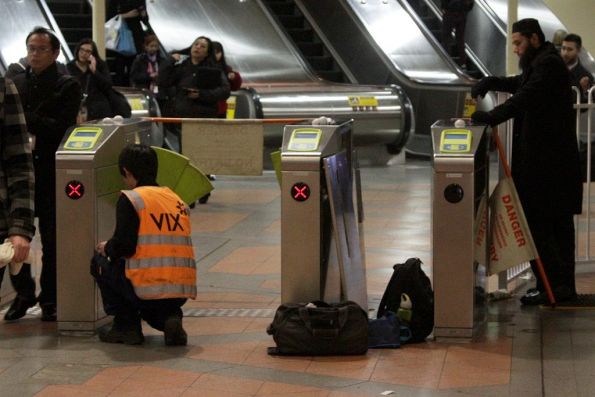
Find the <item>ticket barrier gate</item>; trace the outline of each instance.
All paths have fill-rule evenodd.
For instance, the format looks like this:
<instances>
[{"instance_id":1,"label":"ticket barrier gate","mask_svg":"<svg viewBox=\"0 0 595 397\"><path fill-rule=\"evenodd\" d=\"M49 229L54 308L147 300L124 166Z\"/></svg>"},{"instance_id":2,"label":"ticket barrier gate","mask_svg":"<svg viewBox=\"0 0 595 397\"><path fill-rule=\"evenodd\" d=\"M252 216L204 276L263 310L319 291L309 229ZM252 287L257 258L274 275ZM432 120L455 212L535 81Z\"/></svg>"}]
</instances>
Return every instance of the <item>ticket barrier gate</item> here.
<instances>
[{"instance_id":1,"label":"ticket barrier gate","mask_svg":"<svg viewBox=\"0 0 595 397\"><path fill-rule=\"evenodd\" d=\"M120 190L125 188L118 167L118 157L123 147L130 143L151 144L151 123L134 119L126 119L120 124L92 123L77 125L68 131L56 154L56 190L57 198L56 211L57 229L57 324L59 332L93 332L109 321L103 309L99 290L90 274L90 260L97 242L109 239L115 227L115 209Z\"/></svg>"},{"instance_id":2,"label":"ticket barrier gate","mask_svg":"<svg viewBox=\"0 0 595 397\"><path fill-rule=\"evenodd\" d=\"M433 270L433 282L435 309L434 337L438 340L471 340L477 333L485 319L485 276L488 257L486 239L488 224L487 206L489 175L489 139L485 125L473 125L469 119L464 127L458 128L462 122L457 122L457 128L453 124L453 120L439 120L432 125L433 159L432 214Z\"/></svg>"},{"instance_id":3,"label":"ticket barrier gate","mask_svg":"<svg viewBox=\"0 0 595 397\"><path fill-rule=\"evenodd\" d=\"M281 303L305 303L317 300L332 302L353 300L367 311L367 295L363 243L363 233L359 223L363 221L358 171L354 166L352 143L352 120L336 125L290 125L285 127L281 155L281 226L282 254L281 269Z\"/></svg>"}]
</instances>

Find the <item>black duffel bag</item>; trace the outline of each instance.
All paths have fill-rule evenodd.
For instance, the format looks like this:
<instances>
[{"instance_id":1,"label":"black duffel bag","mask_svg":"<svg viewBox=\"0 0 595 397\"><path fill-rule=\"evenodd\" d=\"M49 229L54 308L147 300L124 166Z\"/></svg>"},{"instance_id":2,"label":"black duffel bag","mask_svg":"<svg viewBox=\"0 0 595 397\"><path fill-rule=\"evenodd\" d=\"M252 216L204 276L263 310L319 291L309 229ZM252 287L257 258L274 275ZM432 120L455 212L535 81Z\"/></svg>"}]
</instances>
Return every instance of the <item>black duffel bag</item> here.
<instances>
[{"instance_id":1,"label":"black duffel bag","mask_svg":"<svg viewBox=\"0 0 595 397\"><path fill-rule=\"evenodd\" d=\"M334 304L330 304L320 301L316 301L308 304L282 304L277 310L273 321L267 329L267 333L273 336L277 348L269 348L267 353L275 355L354 355L365 354L368 348L368 318L366 313L356 302L348 301Z\"/></svg>"}]
</instances>

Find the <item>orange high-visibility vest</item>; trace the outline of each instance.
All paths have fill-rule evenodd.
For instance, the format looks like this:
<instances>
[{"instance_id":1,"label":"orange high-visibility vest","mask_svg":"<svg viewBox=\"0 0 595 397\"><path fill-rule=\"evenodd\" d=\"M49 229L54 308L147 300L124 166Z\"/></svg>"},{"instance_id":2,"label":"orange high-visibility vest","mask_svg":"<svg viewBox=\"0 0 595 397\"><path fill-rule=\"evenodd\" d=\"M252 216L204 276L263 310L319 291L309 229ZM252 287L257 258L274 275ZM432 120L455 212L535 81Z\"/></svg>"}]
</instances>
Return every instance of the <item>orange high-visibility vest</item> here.
<instances>
[{"instance_id":1,"label":"orange high-visibility vest","mask_svg":"<svg viewBox=\"0 0 595 397\"><path fill-rule=\"evenodd\" d=\"M188 207L176 194L167 187L151 186L142 186L132 190L122 191L128 198L136 210L140 220L137 245L135 254L126 260L126 276L131 282L138 297L142 299L189 298L196 298L196 267L191 236L191 230Z\"/></svg>"}]
</instances>

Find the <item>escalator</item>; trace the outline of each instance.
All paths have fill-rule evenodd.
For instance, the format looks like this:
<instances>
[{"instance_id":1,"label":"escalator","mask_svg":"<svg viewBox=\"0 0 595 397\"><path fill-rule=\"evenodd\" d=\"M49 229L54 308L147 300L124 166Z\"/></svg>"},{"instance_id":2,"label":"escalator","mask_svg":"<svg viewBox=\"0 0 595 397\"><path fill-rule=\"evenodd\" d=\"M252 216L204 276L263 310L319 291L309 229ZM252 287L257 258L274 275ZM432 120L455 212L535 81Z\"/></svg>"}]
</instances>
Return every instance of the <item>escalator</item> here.
<instances>
[{"instance_id":1,"label":"escalator","mask_svg":"<svg viewBox=\"0 0 595 397\"><path fill-rule=\"evenodd\" d=\"M92 6L86 1L81 1L77 3L69 3L52 0L45 0L50 11L57 23L72 53L80 39L92 37Z\"/></svg>"},{"instance_id":2,"label":"escalator","mask_svg":"<svg viewBox=\"0 0 595 397\"><path fill-rule=\"evenodd\" d=\"M430 31L436 40L440 42L442 39L442 25L443 15L438 7L440 4L440 0L433 1L431 0L406 0L415 11L422 21ZM474 57L469 53L470 49L466 48L466 52L470 55L467 58L465 74L477 79L484 77L484 75L478 66L474 61ZM457 64L460 64L456 51L453 38L449 47L445 50Z\"/></svg>"},{"instance_id":3,"label":"escalator","mask_svg":"<svg viewBox=\"0 0 595 397\"><path fill-rule=\"evenodd\" d=\"M332 53L345 65L359 84L397 84L406 92L415 110L415 130L406 147L408 153L418 155L429 156L431 152L430 126L438 119L463 116L465 99L475 81L462 71L446 53L406 0L367 1L355 0L295 0L296 5L327 43L331 44Z\"/></svg>"},{"instance_id":4,"label":"escalator","mask_svg":"<svg viewBox=\"0 0 595 397\"><path fill-rule=\"evenodd\" d=\"M260 0L242 1L195 0L169 0L166 5L162 2L147 2L147 9L153 29L168 52L188 47L198 37L203 35L222 43L225 49L227 63L241 73L244 83L241 90L233 94L236 101L235 118L311 118L323 115L339 119L354 118L354 145L384 148L391 153L398 153L404 146L414 128L413 111L409 98L397 85L358 85L328 82L317 77L264 2ZM283 125L265 124L264 146L277 148L281 145Z\"/></svg>"},{"instance_id":5,"label":"escalator","mask_svg":"<svg viewBox=\"0 0 595 397\"><path fill-rule=\"evenodd\" d=\"M342 83L351 82L331 55L329 50L321 38L310 25L293 0L265 0L265 3L276 17L279 24L283 26L287 34L292 39L302 55L314 72L321 78L329 81Z\"/></svg>"}]
</instances>

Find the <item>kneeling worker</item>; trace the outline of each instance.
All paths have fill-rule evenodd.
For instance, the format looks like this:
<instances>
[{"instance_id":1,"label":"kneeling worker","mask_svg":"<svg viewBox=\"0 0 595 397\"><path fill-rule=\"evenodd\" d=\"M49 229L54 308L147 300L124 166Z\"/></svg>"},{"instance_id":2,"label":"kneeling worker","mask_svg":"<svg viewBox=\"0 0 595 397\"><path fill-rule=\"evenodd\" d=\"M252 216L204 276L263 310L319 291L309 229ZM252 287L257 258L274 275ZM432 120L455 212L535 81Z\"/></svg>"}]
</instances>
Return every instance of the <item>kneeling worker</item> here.
<instances>
[{"instance_id":1,"label":"kneeling worker","mask_svg":"<svg viewBox=\"0 0 595 397\"><path fill-rule=\"evenodd\" d=\"M141 344L144 340L141 328L141 318L154 328L163 331L166 345L187 345L187 335L182 326L182 306L188 298L196 298L196 272L188 207L170 188L158 186L156 180L158 163L155 151L147 145L131 144L124 148L119 157L119 169L125 183L131 190L123 190L117 203L115 232L110 240L100 242L96 248L99 255L94 256L91 271L101 291L105 312L115 316L111 329L99 335L101 341L109 343Z\"/></svg>"}]
</instances>

